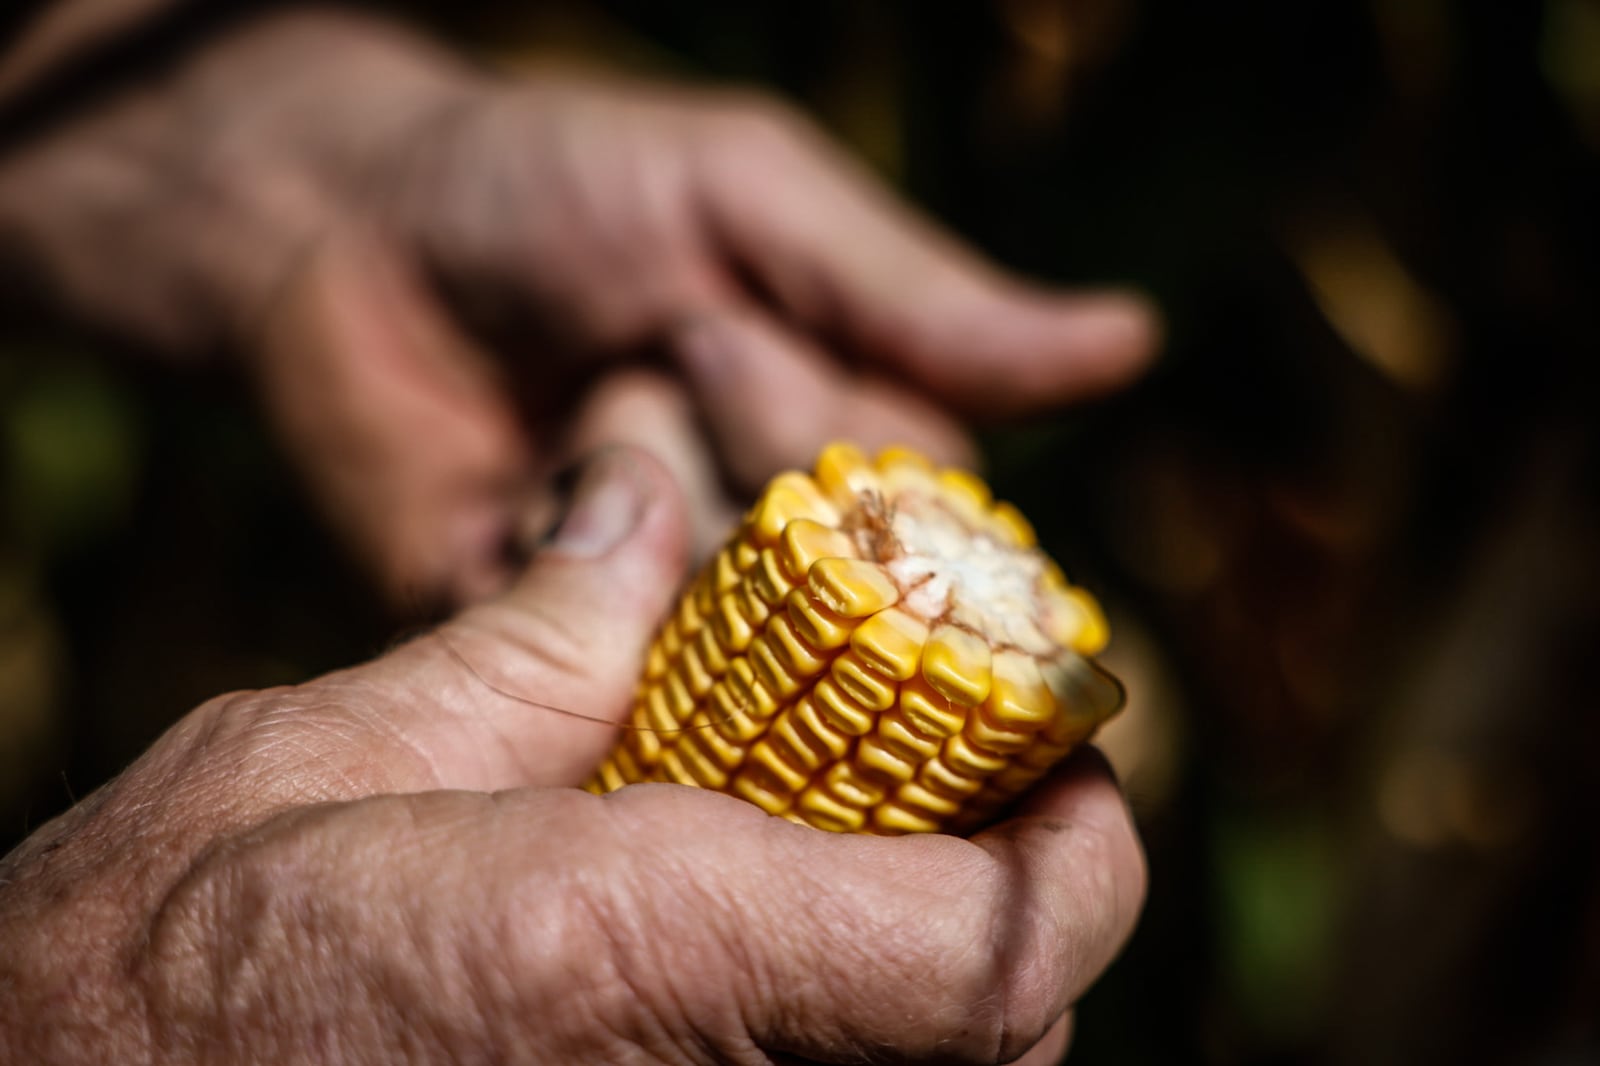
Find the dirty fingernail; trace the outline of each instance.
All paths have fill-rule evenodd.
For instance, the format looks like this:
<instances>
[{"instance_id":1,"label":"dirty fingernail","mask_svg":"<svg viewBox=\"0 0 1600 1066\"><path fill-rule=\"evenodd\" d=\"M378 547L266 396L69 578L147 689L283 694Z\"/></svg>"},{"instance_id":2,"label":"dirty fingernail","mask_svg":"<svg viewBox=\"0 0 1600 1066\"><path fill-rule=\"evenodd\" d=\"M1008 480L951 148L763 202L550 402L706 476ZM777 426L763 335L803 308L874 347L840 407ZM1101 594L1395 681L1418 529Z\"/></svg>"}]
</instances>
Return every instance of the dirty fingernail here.
<instances>
[{"instance_id":1,"label":"dirty fingernail","mask_svg":"<svg viewBox=\"0 0 1600 1066\"><path fill-rule=\"evenodd\" d=\"M645 481L633 460L623 450L607 450L596 454L581 468L567 513L548 542L547 548L576 558L595 558L613 551L638 527L647 503Z\"/></svg>"}]
</instances>

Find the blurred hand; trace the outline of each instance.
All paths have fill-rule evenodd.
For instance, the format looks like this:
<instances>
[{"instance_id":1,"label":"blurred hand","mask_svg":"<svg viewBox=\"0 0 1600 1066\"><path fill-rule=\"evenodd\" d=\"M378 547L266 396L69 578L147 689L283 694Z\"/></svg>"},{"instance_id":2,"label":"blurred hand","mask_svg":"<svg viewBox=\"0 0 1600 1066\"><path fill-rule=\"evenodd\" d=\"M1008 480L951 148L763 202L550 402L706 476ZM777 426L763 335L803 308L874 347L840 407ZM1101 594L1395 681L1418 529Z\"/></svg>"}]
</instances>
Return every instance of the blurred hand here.
<instances>
[{"instance_id":1,"label":"blurred hand","mask_svg":"<svg viewBox=\"0 0 1600 1066\"><path fill-rule=\"evenodd\" d=\"M571 457L609 440L644 442L667 462L691 496L697 547L708 550L734 514L730 501L785 466L806 465L829 438L911 442L950 462L970 459L968 440L952 415L999 417L1095 394L1129 379L1151 352L1154 326L1145 305L1129 296L1048 294L1004 275L903 207L789 109L758 97L573 75L493 80L391 26L346 15L292 13L244 27L147 89L63 128L0 166L0 227L27 249L72 307L177 352L228 344L245 352L272 418L328 511L396 599L467 602L504 587L526 542L546 525L549 476ZM648 355L656 369L619 371Z\"/></svg>"},{"instance_id":2,"label":"blurred hand","mask_svg":"<svg viewBox=\"0 0 1600 1066\"><path fill-rule=\"evenodd\" d=\"M623 717L651 629L679 585L687 549L685 514L667 473L640 451L612 448L588 468L553 539L505 594L371 663L290 688L226 695L189 714L122 776L43 829L0 864L0 1056L6 1062L324 1061L727 1062L947 1062L1056 1061L1067 1039L1065 1012L1126 938L1143 895L1143 862L1118 791L1093 758L1079 758L1038 790L1015 817L975 837L847 838L796 826L734 799L676 786L635 786L601 799L575 788L614 740L614 730L502 697L460 665L465 659L497 687L613 722Z\"/></svg>"}]
</instances>

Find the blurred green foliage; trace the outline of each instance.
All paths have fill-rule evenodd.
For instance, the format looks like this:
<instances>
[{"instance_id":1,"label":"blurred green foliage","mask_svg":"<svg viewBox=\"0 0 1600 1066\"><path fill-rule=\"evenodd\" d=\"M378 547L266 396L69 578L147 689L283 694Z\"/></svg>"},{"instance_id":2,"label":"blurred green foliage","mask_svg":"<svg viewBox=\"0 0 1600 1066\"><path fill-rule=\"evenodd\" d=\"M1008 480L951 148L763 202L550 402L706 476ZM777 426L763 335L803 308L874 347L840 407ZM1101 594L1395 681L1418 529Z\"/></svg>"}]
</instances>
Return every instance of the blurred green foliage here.
<instances>
[{"instance_id":1,"label":"blurred green foliage","mask_svg":"<svg viewBox=\"0 0 1600 1066\"><path fill-rule=\"evenodd\" d=\"M128 395L112 379L105 364L59 352L5 353L3 367L7 378L0 424L4 439L6 505L10 520L7 534L32 553L50 554L82 547L86 540L126 520L141 467L139 413Z\"/></svg>"},{"instance_id":2,"label":"blurred green foliage","mask_svg":"<svg viewBox=\"0 0 1600 1066\"><path fill-rule=\"evenodd\" d=\"M1343 880L1337 867L1336 844L1323 820L1308 811L1243 809L1227 810L1219 815L1213 850L1219 902L1219 939L1223 945L1226 991L1252 1029L1276 1039L1294 1038L1324 1020L1322 1011L1331 978L1328 963L1338 911L1336 893Z\"/></svg>"}]
</instances>

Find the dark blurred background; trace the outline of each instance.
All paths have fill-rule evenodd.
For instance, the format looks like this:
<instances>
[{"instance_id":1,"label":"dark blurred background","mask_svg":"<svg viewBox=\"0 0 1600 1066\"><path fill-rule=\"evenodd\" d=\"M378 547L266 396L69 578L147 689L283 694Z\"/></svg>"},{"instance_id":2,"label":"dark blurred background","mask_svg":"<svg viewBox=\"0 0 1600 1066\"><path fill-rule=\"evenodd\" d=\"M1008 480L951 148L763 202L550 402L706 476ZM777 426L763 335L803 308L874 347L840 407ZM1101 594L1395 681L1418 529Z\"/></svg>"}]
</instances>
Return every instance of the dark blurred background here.
<instances>
[{"instance_id":1,"label":"dark blurred background","mask_svg":"<svg viewBox=\"0 0 1600 1066\"><path fill-rule=\"evenodd\" d=\"M1125 396L985 436L995 487L1021 505L1074 578L1104 596L1114 625L1111 665L1129 681L1132 704L1106 738L1139 814L1153 870L1149 909L1129 951L1081 1006L1075 1063L1600 1063L1600 465L1595 415L1600 293L1600 0L1156 3L1152 0L742 3L542 2L409 11L487 60L513 66L563 58L766 86L801 104L914 200L1001 261L1047 280L1143 285L1165 308L1169 338L1159 367ZM223 690L292 681L382 650L396 629L311 515L238 384L219 371L180 374L111 358L60 332L0 322L0 412L5 520L0 531L0 851L115 772L184 710Z\"/></svg>"}]
</instances>

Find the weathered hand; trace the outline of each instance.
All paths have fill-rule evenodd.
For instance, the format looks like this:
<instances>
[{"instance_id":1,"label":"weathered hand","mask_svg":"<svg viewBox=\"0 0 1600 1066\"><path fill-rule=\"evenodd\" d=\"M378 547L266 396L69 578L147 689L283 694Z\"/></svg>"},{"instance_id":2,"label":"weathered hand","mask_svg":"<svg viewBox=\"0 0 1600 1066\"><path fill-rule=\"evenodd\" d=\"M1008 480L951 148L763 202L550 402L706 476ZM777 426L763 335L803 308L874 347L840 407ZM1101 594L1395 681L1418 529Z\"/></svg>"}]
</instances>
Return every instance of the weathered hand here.
<instances>
[{"instance_id":1,"label":"weathered hand","mask_svg":"<svg viewBox=\"0 0 1600 1066\"><path fill-rule=\"evenodd\" d=\"M462 666L463 659L497 687L607 721L622 718L651 628L677 589L686 552L686 517L668 475L644 453L616 448L589 466L553 539L505 594L370 663L290 688L222 696L186 716L129 770L0 861L0 1060L20 1062L947 1062L1006 1062L1039 1044L1029 1062L1054 1061L1066 1039L1064 1013L1128 935L1143 893L1142 859L1117 788L1092 759L1079 758L1038 790L1015 817L967 841L945 836L894 839L834 836L774 819L737 800L671 785L634 786L602 799L574 788L614 740L613 729L502 697Z\"/></svg>"},{"instance_id":2,"label":"weathered hand","mask_svg":"<svg viewBox=\"0 0 1600 1066\"><path fill-rule=\"evenodd\" d=\"M1113 387L1137 371L1154 341L1150 314L1132 297L1051 295L1002 274L898 203L795 114L761 97L571 75L491 79L397 28L355 16L293 12L242 27L137 94L111 103L0 164L0 227L72 306L175 352L228 344L246 354L269 411L327 510L396 598L469 601L502 587L513 572L523 525L537 528L551 470L599 442L647 442L690 489L702 548L725 530L724 486L746 491L783 466L806 465L826 439L901 440L959 461L969 445L949 412L992 417L1055 404ZM657 371L618 379L618 367L651 356Z\"/></svg>"}]
</instances>

